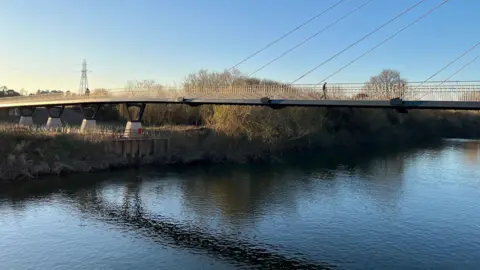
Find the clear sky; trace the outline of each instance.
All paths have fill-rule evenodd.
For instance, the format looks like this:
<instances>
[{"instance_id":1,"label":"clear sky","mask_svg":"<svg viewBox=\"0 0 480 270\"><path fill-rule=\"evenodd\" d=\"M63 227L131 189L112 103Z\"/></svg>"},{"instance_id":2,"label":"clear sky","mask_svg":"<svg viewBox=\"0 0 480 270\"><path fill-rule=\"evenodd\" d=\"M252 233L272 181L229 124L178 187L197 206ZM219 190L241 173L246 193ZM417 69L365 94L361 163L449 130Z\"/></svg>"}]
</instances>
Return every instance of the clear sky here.
<instances>
[{"instance_id":1,"label":"clear sky","mask_svg":"<svg viewBox=\"0 0 480 270\"><path fill-rule=\"evenodd\" d=\"M331 5L339 0L82 0L0 0L0 85L31 91L42 89L78 90L82 60L86 59L92 72L88 74L91 89L99 87L112 88L123 87L127 80L153 79L164 84L180 83L187 74L203 69L222 71ZM446 5L328 81L330 82L362 82L386 68L398 69L407 80L424 80L480 40L480 0L451 0ZM419 0L375 0L360 11L260 72L258 76L288 82L296 78L407 8ZM441 2L443 0L427 0L414 10L305 78L298 83L317 83L331 73ZM249 73L284 51L361 4L366 0L347 0L336 8L239 67L242 72ZM459 80L480 80L480 60L452 79ZM480 47L434 79L442 80L480 53Z\"/></svg>"}]
</instances>

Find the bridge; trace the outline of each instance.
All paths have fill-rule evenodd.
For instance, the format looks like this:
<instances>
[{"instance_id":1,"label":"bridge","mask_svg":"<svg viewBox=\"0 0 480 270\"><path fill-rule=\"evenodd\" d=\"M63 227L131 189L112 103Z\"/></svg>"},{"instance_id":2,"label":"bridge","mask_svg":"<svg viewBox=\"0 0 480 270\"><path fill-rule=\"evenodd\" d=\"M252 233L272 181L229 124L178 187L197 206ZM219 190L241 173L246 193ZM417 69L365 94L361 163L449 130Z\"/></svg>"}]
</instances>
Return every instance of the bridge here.
<instances>
[{"instance_id":1,"label":"bridge","mask_svg":"<svg viewBox=\"0 0 480 270\"><path fill-rule=\"evenodd\" d=\"M378 108L394 109L400 112L416 109L476 110L480 108L480 82L452 82L448 80L462 71L479 58L479 56L470 61L441 82L430 82L430 80L475 49L480 45L479 41L436 72L426 80L420 83L404 83L399 77L396 84L388 83L396 80L385 79L381 84L354 84L304 85L294 85L300 80L339 56L422 4L426 0L419 0L389 20L383 23L297 78L289 84L256 82L258 84L234 83L229 85L209 84L184 85L180 87L167 87L159 86L135 89L121 89L86 95L64 94L22 96L0 99L0 108L19 109L21 117L20 125L33 125L32 115L37 107L47 107L50 116L47 122L47 127L61 127L60 118L65 106L79 106L84 114L82 130L96 128L96 115L100 107L105 104L125 104L129 112L129 118L124 135L129 136L137 130L141 130L141 121L146 104L180 104L195 106L208 104L215 105L236 105L266 106L276 109L292 106L315 107ZM320 81L323 83L416 24L449 2L451 0L442 0L426 12L393 33L337 70ZM304 44L372 2L368 0L338 19L276 57L247 76L247 81L253 75ZM226 71L228 72L237 67L303 27L345 1L339 0L334 4L245 58ZM86 61L82 73L82 93L87 85Z\"/></svg>"},{"instance_id":2,"label":"bridge","mask_svg":"<svg viewBox=\"0 0 480 270\"><path fill-rule=\"evenodd\" d=\"M261 106L267 106L276 109L293 106L312 107L376 108L393 109L403 113L413 109L458 110L480 110L480 83L472 82L450 82L439 84L411 83L407 85L396 85L374 86L362 84L333 84L326 87L315 85L295 85L269 84L205 87L162 87L119 89L85 95L69 94L46 94L0 98L0 108L16 109L21 116L19 124L27 126L33 125L32 115L38 107L48 108L49 116L46 127L57 128L62 126L60 118L65 107L74 106L79 106L84 116L81 130L86 131L95 128L97 112L102 105L109 104L125 104L128 109L129 117L124 136L134 136L141 127L142 116L147 104L182 104L192 106L206 105Z\"/></svg>"}]
</instances>

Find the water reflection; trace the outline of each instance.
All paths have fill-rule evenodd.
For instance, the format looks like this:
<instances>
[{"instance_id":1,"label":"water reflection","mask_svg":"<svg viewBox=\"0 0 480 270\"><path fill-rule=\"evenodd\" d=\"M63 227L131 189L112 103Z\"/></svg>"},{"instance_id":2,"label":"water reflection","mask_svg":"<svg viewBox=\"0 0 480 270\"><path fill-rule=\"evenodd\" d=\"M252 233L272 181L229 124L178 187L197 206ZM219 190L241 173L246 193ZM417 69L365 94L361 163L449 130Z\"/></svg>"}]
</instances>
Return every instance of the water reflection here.
<instances>
[{"instance_id":1,"label":"water reflection","mask_svg":"<svg viewBox=\"0 0 480 270\"><path fill-rule=\"evenodd\" d=\"M383 207L394 207L402 195L405 168L409 160L405 157L409 153L401 152L395 152L371 157L370 159L359 159L355 156L340 158L336 156L332 158L323 157L305 160L309 162L294 163L289 166L265 165L256 167L210 168L198 168L184 172L177 172L181 180L182 205L200 216L211 220L220 214L223 225L228 224L236 227L255 226L255 221L261 220L263 215L271 215L278 212L288 216L297 214L298 204L309 200L314 201L342 196L346 193L350 196L354 194ZM376 188L372 189L373 184ZM421 152L426 150L417 150Z\"/></svg>"},{"instance_id":2,"label":"water reflection","mask_svg":"<svg viewBox=\"0 0 480 270\"><path fill-rule=\"evenodd\" d=\"M0 200L8 199L3 205L7 204L17 211L21 211L31 200L36 198L45 200L54 193L59 191L65 195L88 193L93 189L101 191L111 200L115 200L122 205L124 212L131 208L132 203L139 210L142 195L147 204L153 200L160 200L165 196L176 194L184 212L194 213L196 221L200 224L219 216L223 226L227 224L236 227L255 226L255 222L264 216L277 212L294 215L299 202L320 197L334 198L345 193L354 194L384 206L394 206L397 200L401 197L405 167L409 161L408 156L416 156L416 152L421 153L429 150L417 149L410 152L373 152L350 155L324 155L306 158L304 162L291 162L286 166L270 165L248 166L197 166L186 169L182 167L168 171L146 170L130 170L112 173L101 173L87 177L80 175L45 179L39 182L31 182L21 186L9 185L0 191ZM467 156L472 147L478 147L478 143L465 146ZM375 191L370 188L372 184L376 186Z\"/></svg>"},{"instance_id":3,"label":"water reflection","mask_svg":"<svg viewBox=\"0 0 480 270\"><path fill-rule=\"evenodd\" d=\"M393 151L368 151L304 154L299 158L284 164L248 166L204 166L146 169L51 178L19 185L4 185L0 190L0 216L7 216L12 213L29 215L29 210L41 205L59 208L58 212L98 221L131 234L139 235L162 246L168 245L176 249L203 253L231 263L236 267L293 268L312 269L363 265L359 268L391 268L391 262L397 260L399 264L410 269L421 268L431 262L429 255L454 249L460 254L452 257L475 261L473 247L480 247L480 243L471 242L480 221L480 217L473 209L478 201L479 180L479 172L467 170L479 165L479 143L475 141L448 141L443 145L436 145L428 148ZM443 267L448 261L446 257L435 262Z\"/></svg>"},{"instance_id":4,"label":"water reflection","mask_svg":"<svg viewBox=\"0 0 480 270\"><path fill-rule=\"evenodd\" d=\"M462 140L460 146L462 147L463 157L463 161L473 165L480 163L480 145L478 141L470 140Z\"/></svg>"},{"instance_id":5,"label":"water reflection","mask_svg":"<svg viewBox=\"0 0 480 270\"><path fill-rule=\"evenodd\" d=\"M177 247L205 250L212 254L231 260L271 269L290 269L294 268L309 269L326 269L331 268L325 263L315 263L296 258L287 257L272 250L256 246L246 242L226 236L218 236L201 229L190 225L178 224L174 221L165 218L161 216L148 214L143 211L141 199L135 190L127 189L132 193L125 193L125 203L119 208L104 201L97 191L76 194L71 203L76 204L79 209L93 218L98 218L103 221L112 222L116 225L121 225L126 226L129 230L133 230L144 235L155 241L165 244L166 237ZM132 200L133 204L129 207Z\"/></svg>"}]
</instances>

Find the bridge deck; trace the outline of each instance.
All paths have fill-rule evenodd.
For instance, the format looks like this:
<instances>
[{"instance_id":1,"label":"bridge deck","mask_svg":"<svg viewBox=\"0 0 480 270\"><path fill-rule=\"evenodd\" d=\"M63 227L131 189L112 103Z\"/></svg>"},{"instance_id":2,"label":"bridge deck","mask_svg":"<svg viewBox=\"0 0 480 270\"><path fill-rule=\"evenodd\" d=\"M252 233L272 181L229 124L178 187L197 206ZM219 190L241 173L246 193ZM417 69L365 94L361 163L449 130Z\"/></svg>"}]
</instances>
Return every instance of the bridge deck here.
<instances>
[{"instance_id":1,"label":"bridge deck","mask_svg":"<svg viewBox=\"0 0 480 270\"><path fill-rule=\"evenodd\" d=\"M260 99L183 99L183 100L164 98L108 98L64 100L46 100L19 102L0 102L0 108L42 107L47 106L69 106L81 104L109 104L132 103L172 104L203 105L201 104L224 105L244 105L261 106L284 107L298 106L299 107L338 107L361 108L396 108L401 107L407 109L440 109L463 110L476 110L480 109L480 101L403 101L402 104L394 104L389 100L305 100L283 99L271 99L268 103L264 102Z\"/></svg>"},{"instance_id":2,"label":"bridge deck","mask_svg":"<svg viewBox=\"0 0 480 270\"><path fill-rule=\"evenodd\" d=\"M335 86L327 89L316 87L303 87L287 85L273 86L257 85L234 87L230 86L205 89L201 88L178 88L172 89L163 87L144 89L123 89L119 91L105 91L88 95L62 94L50 94L0 98L0 108L38 107L63 105L68 106L82 104L114 104L129 103L186 104L194 106L205 104L228 105L251 105L281 107L292 106L315 107L383 108L432 109L475 110L480 109L480 85L445 85L433 87L429 86L410 86L406 88L393 87L379 88L352 88ZM392 101L392 97L399 97L403 99Z\"/></svg>"}]
</instances>

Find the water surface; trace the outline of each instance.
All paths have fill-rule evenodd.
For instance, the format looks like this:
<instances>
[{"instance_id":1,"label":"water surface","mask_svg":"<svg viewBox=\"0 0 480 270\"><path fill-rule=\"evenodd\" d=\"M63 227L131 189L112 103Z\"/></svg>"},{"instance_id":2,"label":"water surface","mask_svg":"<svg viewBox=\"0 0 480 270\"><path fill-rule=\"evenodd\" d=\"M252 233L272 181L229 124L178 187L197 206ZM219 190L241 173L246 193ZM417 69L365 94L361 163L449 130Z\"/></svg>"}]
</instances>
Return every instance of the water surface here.
<instances>
[{"instance_id":1,"label":"water surface","mask_svg":"<svg viewBox=\"0 0 480 270\"><path fill-rule=\"evenodd\" d=\"M1 185L0 190L0 269L213 269L290 268L315 269L327 268L344 269L478 269L480 255L480 141L450 140L438 146L406 151L358 151L354 153L320 153L281 165L233 166L204 166L148 169L48 178L19 185Z\"/></svg>"}]
</instances>

